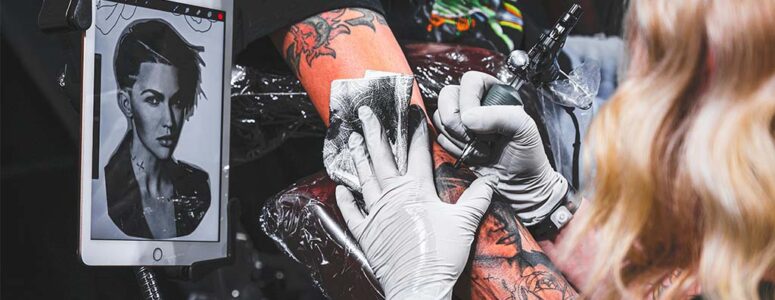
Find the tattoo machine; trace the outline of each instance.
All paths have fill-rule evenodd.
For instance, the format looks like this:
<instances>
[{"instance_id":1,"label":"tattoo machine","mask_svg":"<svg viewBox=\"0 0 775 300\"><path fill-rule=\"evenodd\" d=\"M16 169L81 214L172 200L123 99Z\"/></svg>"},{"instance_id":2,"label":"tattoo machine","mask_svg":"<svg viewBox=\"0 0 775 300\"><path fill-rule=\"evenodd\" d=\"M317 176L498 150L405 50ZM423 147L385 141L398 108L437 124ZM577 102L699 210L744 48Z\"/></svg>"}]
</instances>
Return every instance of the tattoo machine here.
<instances>
[{"instance_id":1,"label":"tattoo machine","mask_svg":"<svg viewBox=\"0 0 775 300\"><path fill-rule=\"evenodd\" d=\"M481 103L482 106L501 105L522 105L519 95L519 90L525 82L529 82L537 86L543 83L552 81L557 67L555 62L559 53L571 31L576 25L583 13L581 6L574 3L563 16L558 20L553 29L542 34L538 43L530 49L527 55L520 51L512 52L507 63L508 70L515 75L514 79L507 84L496 84L490 88ZM478 137L474 137L471 142L467 144L461 155L455 163L454 167L458 168L473 152L474 146L478 141Z\"/></svg>"}]
</instances>

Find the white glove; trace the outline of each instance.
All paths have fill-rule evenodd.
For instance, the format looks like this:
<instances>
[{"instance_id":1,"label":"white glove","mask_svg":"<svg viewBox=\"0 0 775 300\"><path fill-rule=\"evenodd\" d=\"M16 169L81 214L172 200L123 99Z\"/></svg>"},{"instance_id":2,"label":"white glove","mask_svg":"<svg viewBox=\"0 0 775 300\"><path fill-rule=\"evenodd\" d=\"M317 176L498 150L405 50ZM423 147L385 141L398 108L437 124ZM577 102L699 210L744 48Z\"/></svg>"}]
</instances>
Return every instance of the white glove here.
<instances>
[{"instance_id":1,"label":"white glove","mask_svg":"<svg viewBox=\"0 0 775 300\"><path fill-rule=\"evenodd\" d=\"M492 85L503 83L496 78L480 72L468 72L463 75L460 86L451 85L443 88L439 95L438 108L433 117L436 128L441 131L438 141L441 146L458 158L473 136L484 137L489 134L495 140L489 144L480 141L475 147L469 163L478 175L498 175L497 192L512 203L524 225L530 226L544 219L564 196L568 188L568 183L562 175L553 170L544 151L543 144L534 120L525 112L522 106L480 106L481 100Z\"/></svg>"},{"instance_id":2,"label":"white glove","mask_svg":"<svg viewBox=\"0 0 775 300\"><path fill-rule=\"evenodd\" d=\"M359 243L377 278L384 289L387 299L451 299L453 286L465 267L471 244L481 218L488 208L494 187L495 177L480 178L472 183L455 205L442 202L437 195L432 174L432 164L427 125L423 119L412 137L408 157L408 168L405 175L399 174L386 136L378 120L369 108L363 106L358 110L366 139L354 132L350 137L349 144L362 187L365 209L365 213L358 207L352 194L343 186L336 186L337 203L351 232Z\"/></svg>"}]
</instances>

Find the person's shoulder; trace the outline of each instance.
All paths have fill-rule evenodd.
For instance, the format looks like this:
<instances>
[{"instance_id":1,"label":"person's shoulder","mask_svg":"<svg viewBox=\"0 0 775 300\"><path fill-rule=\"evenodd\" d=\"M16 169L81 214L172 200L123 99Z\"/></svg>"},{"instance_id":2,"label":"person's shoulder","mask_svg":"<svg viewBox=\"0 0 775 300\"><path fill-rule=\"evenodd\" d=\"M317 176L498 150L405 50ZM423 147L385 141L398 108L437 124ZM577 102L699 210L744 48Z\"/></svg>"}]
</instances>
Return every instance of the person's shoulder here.
<instances>
[{"instance_id":1,"label":"person's shoulder","mask_svg":"<svg viewBox=\"0 0 775 300\"><path fill-rule=\"evenodd\" d=\"M180 193L188 195L203 194L209 194L209 174L201 168L193 164L181 161L175 161L172 173L173 181L176 188Z\"/></svg>"},{"instance_id":2,"label":"person's shoulder","mask_svg":"<svg viewBox=\"0 0 775 300\"><path fill-rule=\"evenodd\" d=\"M193 164L186 162L178 160L175 165L176 165L177 172L181 175L186 177L201 178L207 181L209 177L207 172L202 168Z\"/></svg>"},{"instance_id":3,"label":"person's shoulder","mask_svg":"<svg viewBox=\"0 0 775 300\"><path fill-rule=\"evenodd\" d=\"M184 190L198 190L200 191L209 190L210 184L210 177L205 170L193 164L178 160L175 163L172 169L172 178L176 187L181 188Z\"/></svg>"}]
</instances>

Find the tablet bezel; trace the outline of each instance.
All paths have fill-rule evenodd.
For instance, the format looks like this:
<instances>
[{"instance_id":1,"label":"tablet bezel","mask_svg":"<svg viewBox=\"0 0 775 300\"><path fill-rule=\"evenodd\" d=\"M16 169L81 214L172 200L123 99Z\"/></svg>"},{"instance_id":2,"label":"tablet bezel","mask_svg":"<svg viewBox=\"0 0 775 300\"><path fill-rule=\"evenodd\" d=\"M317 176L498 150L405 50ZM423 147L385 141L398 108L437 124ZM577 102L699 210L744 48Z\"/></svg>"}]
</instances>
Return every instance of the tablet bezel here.
<instances>
[{"instance_id":1,"label":"tablet bezel","mask_svg":"<svg viewBox=\"0 0 775 300\"><path fill-rule=\"evenodd\" d=\"M231 73L233 27L234 23L233 0L177 0L172 2L225 11L224 61L223 66L222 114L221 177L220 196L218 200L219 210L218 222L219 226L219 238L217 242L209 241L166 241L144 240L104 240L92 239L91 231L92 219L92 162L94 95L95 33L96 27L93 23L83 36L82 69L83 78L82 83L81 141L80 232L79 253L84 264L92 266L155 266L188 265L198 262L223 258L227 256L229 225L227 213L228 191L230 126L230 79L227 75ZM92 1L92 16L96 15L97 1Z\"/></svg>"}]
</instances>

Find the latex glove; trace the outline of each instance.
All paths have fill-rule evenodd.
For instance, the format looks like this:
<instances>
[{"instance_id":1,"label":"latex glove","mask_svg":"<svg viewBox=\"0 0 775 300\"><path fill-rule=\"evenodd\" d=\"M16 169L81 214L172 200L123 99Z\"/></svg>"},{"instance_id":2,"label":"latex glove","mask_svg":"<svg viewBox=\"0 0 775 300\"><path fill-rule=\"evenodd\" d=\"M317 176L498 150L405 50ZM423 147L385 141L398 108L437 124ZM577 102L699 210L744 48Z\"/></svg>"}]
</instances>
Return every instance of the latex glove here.
<instances>
[{"instance_id":1,"label":"latex glove","mask_svg":"<svg viewBox=\"0 0 775 300\"><path fill-rule=\"evenodd\" d=\"M494 175L498 176L497 192L509 201L516 210L524 225L530 226L547 217L551 210L564 197L569 185L562 175L552 169L546 154L535 122L524 110L522 106L480 106L481 100L492 85L503 82L492 76L478 72L467 72L462 77L460 86L451 85L443 88L439 95L438 108L433 117L435 126L441 133L437 139L440 145L455 156L460 157L465 147L471 140L472 136L489 137L494 140L490 143L480 142L476 144L471 161L466 161L479 176Z\"/></svg>"},{"instance_id":2,"label":"latex glove","mask_svg":"<svg viewBox=\"0 0 775 300\"><path fill-rule=\"evenodd\" d=\"M388 299L451 299L453 286L466 265L472 241L481 218L488 208L493 191L495 178L480 178L472 183L455 205L442 202L436 193L432 172L432 163L426 121L422 120L412 136L408 157L408 168L405 175L400 175L397 168L385 134L378 120L368 107L362 107L358 110L366 139L354 132L350 137L349 144L362 187L365 212L360 209L350 191L343 186L336 186L337 203L350 231L354 235L382 286Z\"/></svg>"}]
</instances>

